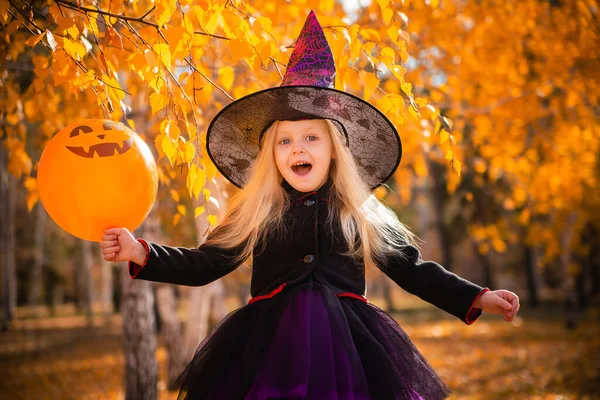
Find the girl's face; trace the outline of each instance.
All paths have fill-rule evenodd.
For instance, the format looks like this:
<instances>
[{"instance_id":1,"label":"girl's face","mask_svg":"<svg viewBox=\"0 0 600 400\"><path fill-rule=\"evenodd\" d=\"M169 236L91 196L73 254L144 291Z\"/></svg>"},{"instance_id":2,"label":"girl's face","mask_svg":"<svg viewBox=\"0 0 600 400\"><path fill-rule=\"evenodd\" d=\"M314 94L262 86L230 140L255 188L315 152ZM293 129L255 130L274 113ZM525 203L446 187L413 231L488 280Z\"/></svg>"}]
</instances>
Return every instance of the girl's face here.
<instances>
[{"instance_id":1,"label":"girl's face","mask_svg":"<svg viewBox=\"0 0 600 400\"><path fill-rule=\"evenodd\" d=\"M303 120L299 121L280 121L277 128L274 146L274 157L278 170L289 184L300 192L308 192L318 189L327 181L332 155L333 144L325 120Z\"/></svg>"}]
</instances>

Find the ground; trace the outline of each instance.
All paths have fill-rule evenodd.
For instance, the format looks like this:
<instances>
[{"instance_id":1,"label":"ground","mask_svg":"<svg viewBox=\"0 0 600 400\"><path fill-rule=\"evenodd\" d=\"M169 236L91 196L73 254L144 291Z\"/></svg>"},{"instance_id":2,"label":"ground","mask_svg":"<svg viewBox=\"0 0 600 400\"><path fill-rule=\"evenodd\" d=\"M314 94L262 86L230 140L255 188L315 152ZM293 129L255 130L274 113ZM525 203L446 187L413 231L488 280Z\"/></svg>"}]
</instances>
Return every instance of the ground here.
<instances>
[{"instance_id":1,"label":"ground","mask_svg":"<svg viewBox=\"0 0 600 400\"><path fill-rule=\"evenodd\" d=\"M437 309L419 302L416 308L406 307L393 315L434 368L453 391L452 399L600 399L600 316L593 310L583 313L575 330L567 330L564 325L562 308L549 306L533 309L523 306L517 319L508 324L499 316L488 314L469 326ZM116 314L107 326L100 317L95 318L95 328L85 328L85 317L78 315L66 315L61 317L27 318L18 319L9 332L0 333L0 398L7 399L123 399L122 378L124 361L120 317ZM160 370L159 395L160 400L175 399L177 393L165 390L166 353L160 337L157 355Z\"/></svg>"}]
</instances>

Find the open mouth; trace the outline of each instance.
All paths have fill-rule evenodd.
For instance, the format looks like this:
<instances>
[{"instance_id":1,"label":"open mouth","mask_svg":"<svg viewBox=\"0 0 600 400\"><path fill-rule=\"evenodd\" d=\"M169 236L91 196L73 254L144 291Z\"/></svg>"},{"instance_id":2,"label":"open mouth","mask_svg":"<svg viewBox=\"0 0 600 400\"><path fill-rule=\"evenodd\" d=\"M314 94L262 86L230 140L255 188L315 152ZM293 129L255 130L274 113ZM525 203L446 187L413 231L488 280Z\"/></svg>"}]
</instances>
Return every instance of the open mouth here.
<instances>
[{"instance_id":1,"label":"open mouth","mask_svg":"<svg viewBox=\"0 0 600 400\"><path fill-rule=\"evenodd\" d=\"M311 163L305 162L299 162L294 164L291 168L297 175L302 176L306 175L311 171L312 167Z\"/></svg>"},{"instance_id":2,"label":"open mouth","mask_svg":"<svg viewBox=\"0 0 600 400\"><path fill-rule=\"evenodd\" d=\"M122 147L117 143L103 143L91 146L87 151L82 147L78 147L66 146L68 150L79 156L87 158L93 158L96 154L100 157L106 157L113 156L115 152L119 154L123 154L130 149L134 139L129 139L123 142Z\"/></svg>"}]
</instances>

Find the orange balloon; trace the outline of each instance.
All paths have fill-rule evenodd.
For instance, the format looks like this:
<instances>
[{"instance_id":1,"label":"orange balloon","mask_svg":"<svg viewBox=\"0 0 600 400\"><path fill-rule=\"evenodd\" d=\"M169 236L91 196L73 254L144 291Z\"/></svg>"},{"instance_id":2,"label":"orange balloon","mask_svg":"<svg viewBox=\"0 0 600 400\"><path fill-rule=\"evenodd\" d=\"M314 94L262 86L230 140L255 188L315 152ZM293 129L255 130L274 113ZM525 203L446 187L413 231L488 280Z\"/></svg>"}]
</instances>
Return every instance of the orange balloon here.
<instances>
[{"instance_id":1,"label":"orange balloon","mask_svg":"<svg viewBox=\"0 0 600 400\"><path fill-rule=\"evenodd\" d=\"M156 198L158 183L156 164L150 150L143 140L133 131L122 124L107 120L95 120L91 119L75 123L63 129L52 138L42 153L38 168L37 183L40 200L51 218L65 231L81 239L100 242L104 230L111 227L124 227L132 231L139 227L148 214Z\"/></svg>"}]
</instances>

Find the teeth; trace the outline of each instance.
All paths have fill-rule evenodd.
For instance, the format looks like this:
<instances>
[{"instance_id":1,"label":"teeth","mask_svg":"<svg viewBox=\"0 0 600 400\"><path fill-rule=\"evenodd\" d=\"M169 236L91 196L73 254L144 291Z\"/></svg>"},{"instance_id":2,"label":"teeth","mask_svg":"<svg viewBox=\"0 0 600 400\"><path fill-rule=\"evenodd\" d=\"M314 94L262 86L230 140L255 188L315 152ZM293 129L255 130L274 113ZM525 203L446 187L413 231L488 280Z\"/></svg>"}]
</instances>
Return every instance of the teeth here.
<instances>
[{"instance_id":1,"label":"teeth","mask_svg":"<svg viewBox=\"0 0 600 400\"><path fill-rule=\"evenodd\" d=\"M309 165L309 163L304 162L301 162L293 164L293 166Z\"/></svg>"}]
</instances>

